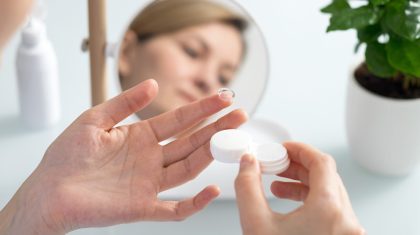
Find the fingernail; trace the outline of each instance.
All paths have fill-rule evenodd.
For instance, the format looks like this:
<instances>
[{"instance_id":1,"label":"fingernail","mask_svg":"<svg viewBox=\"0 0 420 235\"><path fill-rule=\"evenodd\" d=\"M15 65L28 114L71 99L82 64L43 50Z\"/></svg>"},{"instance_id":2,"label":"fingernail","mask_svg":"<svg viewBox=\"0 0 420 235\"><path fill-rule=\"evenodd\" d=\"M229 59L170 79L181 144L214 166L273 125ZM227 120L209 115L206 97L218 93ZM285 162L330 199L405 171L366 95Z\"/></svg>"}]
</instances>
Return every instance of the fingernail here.
<instances>
[{"instance_id":1,"label":"fingernail","mask_svg":"<svg viewBox=\"0 0 420 235\"><path fill-rule=\"evenodd\" d=\"M251 155L247 155L249 154L245 155L241 158L240 164L240 168L242 169L252 165L254 160L254 157Z\"/></svg>"},{"instance_id":2,"label":"fingernail","mask_svg":"<svg viewBox=\"0 0 420 235\"><path fill-rule=\"evenodd\" d=\"M233 100L235 96L235 92L232 89L228 88L221 88L218 90L218 94L221 99L227 101L231 101Z\"/></svg>"}]
</instances>

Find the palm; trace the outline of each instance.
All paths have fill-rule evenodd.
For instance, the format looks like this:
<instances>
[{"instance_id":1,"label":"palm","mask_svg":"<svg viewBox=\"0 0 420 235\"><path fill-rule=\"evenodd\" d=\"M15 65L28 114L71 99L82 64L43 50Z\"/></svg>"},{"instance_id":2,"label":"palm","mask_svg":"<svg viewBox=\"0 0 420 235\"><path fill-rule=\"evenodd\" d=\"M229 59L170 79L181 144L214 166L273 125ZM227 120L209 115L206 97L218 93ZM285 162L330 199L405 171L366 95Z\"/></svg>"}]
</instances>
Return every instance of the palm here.
<instances>
[{"instance_id":1,"label":"palm","mask_svg":"<svg viewBox=\"0 0 420 235\"><path fill-rule=\"evenodd\" d=\"M83 180L74 180L75 184L71 186L71 192L66 193L68 197L72 198L72 207L88 208L86 216L82 221L96 221L95 215L101 217L101 223L107 224L112 221L121 220L117 222L128 222L138 219L144 219L152 208L150 207L156 200L161 187L163 167L163 162L162 153L158 143L142 143L137 139L143 139L147 136L147 132L136 133L135 129L131 128L114 129L111 133L104 132L104 140L107 144L102 143L101 147L95 155L103 157L90 162L86 168L87 170L82 169ZM75 177L80 178L81 174L76 171Z\"/></svg>"},{"instance_id":2,"label":"palm","mask_svg":"<svg viewBox=\"0 0 420 235\"><path fill-rule=\"evenodd\" d=\"M192 135L183 137L169 144L163 146L158 143L175 135L228 105L228 102L220 100L216 95L204 100L154 118L131 125L114 128L107 128L110 124L115 125L117 120L121 120L126 114L135 112L134 107L127 111L124 116L108 115L113 112L99 110L106 105L111 106L104 108L113 109L112 100L106 104L94 108L96 110L82 116L63 133L50 147L40 166L49 170L44 174L53 179L59 189L51 199L51 203L59 204L61 211L71 222L72 226L84 227L91 226L103 226L142 220L177 220L185 218L201 209L219 194L216 187L208 187L194 197L181 202L161 201L156 197L160 192L187 182L197 176L212 160L208 147L209 138L218 130L237 127L245 121L245 114L236 110ZM139 108L144 106L151 101L151 97L142 97L145 101L138 104ZM124 95L139 96L139 92ZM121 104L114 108L120 109Z\"/></svg>"}]
</instances>

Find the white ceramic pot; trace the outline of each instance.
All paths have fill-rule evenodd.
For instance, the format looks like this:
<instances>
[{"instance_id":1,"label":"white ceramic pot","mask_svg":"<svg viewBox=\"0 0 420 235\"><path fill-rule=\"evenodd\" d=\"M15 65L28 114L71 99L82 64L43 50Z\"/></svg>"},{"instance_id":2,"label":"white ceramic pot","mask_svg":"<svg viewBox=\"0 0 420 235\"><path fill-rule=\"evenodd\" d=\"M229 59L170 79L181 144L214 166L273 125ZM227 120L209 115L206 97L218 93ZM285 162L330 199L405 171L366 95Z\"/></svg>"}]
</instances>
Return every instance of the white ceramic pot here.
<instances>
[{"instance_id":1,"label":"white ceramic pot","mask_svg":"<svg viewBox=\"0 0 420 235\"><path fill-rule=\"evenodd\" d=\"M349 81L348 88L346 113L347 137L351 156L362 166L376 173L394 176L399 176L406 175L414 170L420 161L420 99L408 100L401 100L388 98L376 95L362 87L355 79L352 71Z\"/></svg>"}]
</instances>

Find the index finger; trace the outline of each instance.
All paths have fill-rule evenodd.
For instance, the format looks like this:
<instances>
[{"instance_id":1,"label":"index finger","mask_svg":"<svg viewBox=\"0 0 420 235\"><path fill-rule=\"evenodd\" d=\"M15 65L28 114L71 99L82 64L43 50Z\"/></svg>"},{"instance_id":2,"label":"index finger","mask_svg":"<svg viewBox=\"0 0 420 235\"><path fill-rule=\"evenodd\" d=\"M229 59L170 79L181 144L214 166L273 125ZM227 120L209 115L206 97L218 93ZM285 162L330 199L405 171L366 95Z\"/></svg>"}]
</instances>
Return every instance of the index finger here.
<instances>
[{"instance_id":1,"label":"index finger","mask_svg":"<svg viewBox=\"0 0 420 235\"><path fill-rule=\"evenodd\" d=\"M335 162L330 156L308 145L302 143L292 142L287 142L283 144L287 150L289 158L293 161L299 163L308 170L309 174L309 186L312 191L318 189L324 191L335 187L337 183L337 172Z\"/></svg>"},{"instance_id":2,"label":"index finger","mask_svg":"<svg viewBox=\"0 0 420 235\"><path fill-rule=\"evenodd\" d=\"M158 90L158 86L155 80L149 79L125 91L119 95L115 97L110 100L98 105L86 112L90 115L85 115L88 122L93 122L99 127L108 130L112 128L125 118L143 108L149 104L157 94Z\"/></svg>"},{"instance_id":3,"label":"index finger","mask_svg":"<svg viewBox=\"0 0 420 235\"><path fill-rule=\"evenodd\" d=\"M193 126L208 117L227 107L232 104L232 101L225 99L218 95L211 96L171 111L152 118L148 120L150 125L153 130L158 141L162 141L167 139Z\"/></svg>"}]
</instances>

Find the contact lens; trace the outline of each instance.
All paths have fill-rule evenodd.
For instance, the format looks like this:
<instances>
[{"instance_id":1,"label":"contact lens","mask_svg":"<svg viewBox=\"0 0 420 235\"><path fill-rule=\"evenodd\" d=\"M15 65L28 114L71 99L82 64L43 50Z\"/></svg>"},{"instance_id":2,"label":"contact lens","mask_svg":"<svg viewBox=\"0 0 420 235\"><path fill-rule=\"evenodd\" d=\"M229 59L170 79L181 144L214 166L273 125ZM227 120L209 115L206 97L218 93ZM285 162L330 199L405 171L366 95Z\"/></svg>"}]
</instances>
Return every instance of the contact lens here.
<instances>
[{"instance_id":1,"label":"contact lens","mask_svg":"<svg viewBox=\"0 0 420 235\"><path fill-rule=\"evenodd\" d=\"M235 93L232 89L228 88L220 88L218 91L219 98L220 97L224 100L230 101L231 100L236 97L234 96L236 95Z\"/></svg>"}]
</instances>

